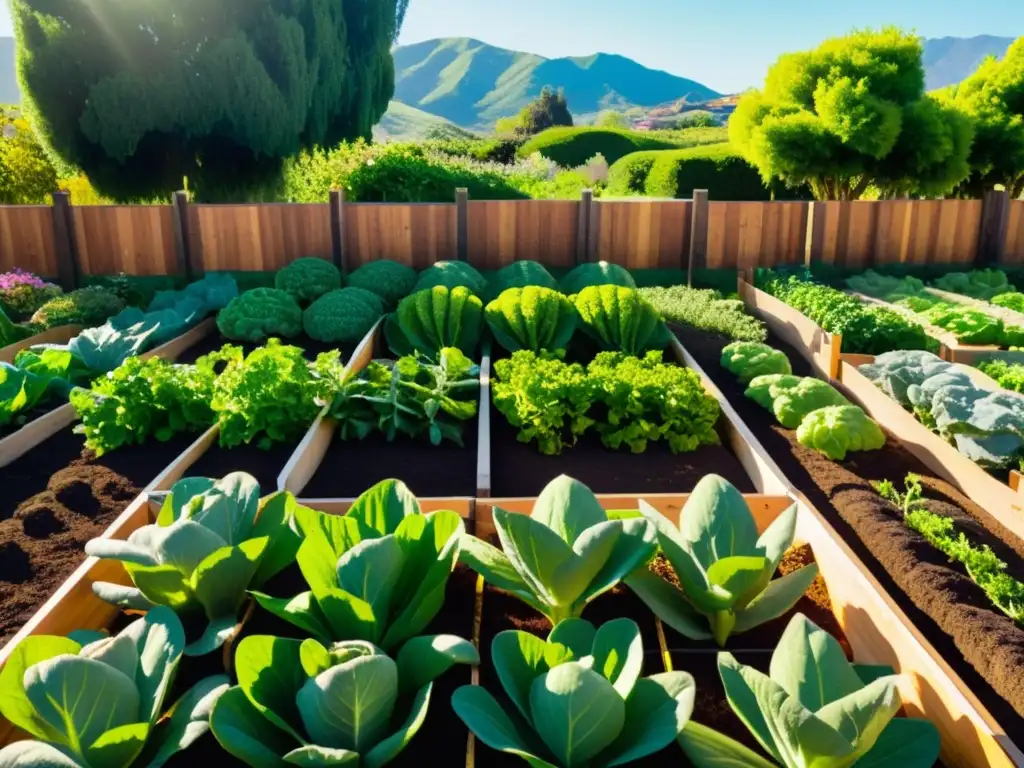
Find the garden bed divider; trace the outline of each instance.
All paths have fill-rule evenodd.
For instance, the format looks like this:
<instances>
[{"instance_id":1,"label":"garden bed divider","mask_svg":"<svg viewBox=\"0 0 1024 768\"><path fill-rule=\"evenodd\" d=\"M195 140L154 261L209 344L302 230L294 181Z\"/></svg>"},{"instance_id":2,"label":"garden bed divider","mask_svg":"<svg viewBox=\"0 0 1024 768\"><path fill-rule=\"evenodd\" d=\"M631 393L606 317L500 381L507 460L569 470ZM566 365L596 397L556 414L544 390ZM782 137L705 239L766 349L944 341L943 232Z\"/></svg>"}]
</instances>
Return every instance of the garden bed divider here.
<instances>
[{"instance_id":1,"label":"garden bed divider","mask_svg":"<svg viewBox=\"0 0 1024 768\"><path fill-rule=\"evenodd\" d=\"M47 439L74 422L78 416L70 403L66 403L28 423L15 432L0 440L0 467L6 466L37 446ZM214 318L209 318L183 334L141 355L142 360L157 357L170 361L174 361L189 348L204 338L215 329L215 322Z\"/></svg>"},{"instance_id":2,"label":"garden bed divider","mask_svg":"<svg viewBox=\"0 0 1024 768\"><path fill-rule=\"evenodd\" d=\"M767 324L775 335L799 350L818 375L830 381L838 377L842 338L840 334L830 334L800 312L767 293L758 289L741 274L738 279L738 293L748 312Z\"/></svg>"},{"instance_id":3,"label":"garden bed divider","mask_svg":"<svg viewBox=\"0 0 1024 768\"><path fill-rule=\"evenodd\" d=\"M480 396L478 410L478 425L479 431L477 465L477 478L476 482L477 496L485 498L490 495L492 479L491 470L490 431L490 390L491 358L489 354L485 354L480 365Z\"/></svg>"},{"instance_id":4,"label":"garden bed divider","mask_svg":"<svg viewBox=\"0 0 1024 768\"><path fill-rule=\"evenodd\" d=\"M810 544L829 592L835 614L850 643L858 663L888 665L903 675L900 691L907 715L929 718L939 729L942 741L942 758L948 768L974 768L981 764L998 768L1024 765L1024 752L997 722L943 658L911 622L853 550L801 492L793 486L727 402L723 402L723 413L744 439L749 459L737 451L760 493L784 493L794 498L800 506L796 542ZM704 380L708 378L694 358L680 345L679 354ZM754 474L749 467L759 468L763 474Z\"/></svg>"},{"instance_id":5,"label":"garden bed divider","mask_svg":"<svg viewBox=\"0 0 1024 768\"><path fill-rule=\"evenodd\" d=\"M66 343L79 334L86 326L72 324L53 327L29 337L8 345L0 349L0 362L13 363L18 352L38 344L62 344Z\"/></svg>"}]
</instances>

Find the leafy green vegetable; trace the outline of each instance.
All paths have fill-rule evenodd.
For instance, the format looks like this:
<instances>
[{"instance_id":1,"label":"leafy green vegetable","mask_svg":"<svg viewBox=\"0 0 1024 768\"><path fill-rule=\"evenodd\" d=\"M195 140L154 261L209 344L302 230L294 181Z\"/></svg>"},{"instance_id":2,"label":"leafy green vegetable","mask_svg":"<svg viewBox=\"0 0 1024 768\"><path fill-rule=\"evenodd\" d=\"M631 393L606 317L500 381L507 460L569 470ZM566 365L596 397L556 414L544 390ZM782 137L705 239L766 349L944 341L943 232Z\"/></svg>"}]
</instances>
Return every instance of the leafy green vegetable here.
<instances>
[{"instance_id":1,"label":"leafy green vegetable","mask_svg":"<svg viewBox=\"0 0 1024 768\"><path fill-rule=\"evenodd\" d=\"M164 700L172 685L185 643L184 632L176 615L165 607L156 607L124 628L117 636L96 639L84 645L72 638L36 635L25 638L15 649L0 673L0 713L13 725L26 731L35 740L14 742L0 750L0 765L11 766L62 768L124 768L134 765L158 768L177 752L186 748L209 730L209 711L230 685L225 675L207 677L182 694L158 729L157 721L165 717Z\"/></svg>"},{"instance_id":2,"label":"leafy green vegetable","mask_svg":"<svg viewBox=\"0 0 1024 768\"><path fill-rule=\"evenodd\" d=\"M99 537L86 543L85 551L90 556L121 561L134 586L129 587L103 582L93 582L93 593L111 604L142 610L164 605L178 613L203 613L207 622L203 635L184 650L187 655L201 655L219 648L235 631L248 587L260 585L295 559L301 541L289 526L297 506L290 493L281 492L260 500L260 488L253 476L237 471L219 480L204 478L186 478L175 483L163 503L156 523L136 529L126 541Z\"/></svg>"},{"instance_id":3,"label":"leafy green vegetable","mask_svg":"<svg viewBox=\"0 0 1024 768\"><path fill-rule=\"evenodd\" d=\"M556 291L558 290L558 283L546 268L539 262L530 260L519 260L505 266L492 275L489 283L488 296L492 301L506 291L513 288L524 288L532 286L541 287Z\"/></svg>"},{"instance_id":4,"label":"leafy green vegetable","mask_svg":"<svg viewBox=\"0 0 1024 768\"><path fill-rule=\"evenodd\" d=\"M366 263L348 275L346 279L347 285L372 291L383 299L386 309L393 309L404 298L414 291L417 280L417 272L411 267L393 260L381 259Z\"/></svg>"},{"instance_id":5,"label":"leafy green vegetable","mask_svg":"<svg viewBox=\"0 0 1024 768\"><path fill-rule=\"evenodd\" d=\"M413 293L431 289L439 286L452 290L458 287L464 287L476 296L481 297L485 295L488 285L487 279L468 263L460 261L443 261L435 263L421 272L413 289Z\"/></svg>"},{"instance_id":6,"label":"leafy green vegetable","mask_svg":"<svg viewBox=\"0 0 1024 768\"><path fill-rule=\"evenodd\" d=\"M586 288L596 286L611 285L629 288L636 288L636 284L633 278L626 269L616 264L600 261L600 262L581 264L568 273L560 282L561 291L565 294L570 296L580 293Z\"/></svg>"},{"instance_id":7,"label":"leafy green vegetable","mask_svg":"<svg viewBox=\"0 0 1024 768\"><path fill-rule=\"evenodd\" d=\"M785 391L794 388L802 382L804 377L797 376L790 374L768 374L759 376L751 380L744 395L753 400L767 410L771 410L775 399Z\"/></svg>"},{"instance_id":8,"label":"leafy green vegetable","mask_svg":"<svg viewBox=\"0 0 1024 768\"><path fill-rule=\"evenodd\" d=\"M850 405L849 401L837 390L827 383L818 379L809 377L803 379L795 387L783 389L773 400L772 409L780 424L789 429L797 429L807 415L821 408L832 406Z\"/></svg>"},{"instance_id":9,"label":"leafy green vegetable","mask_svg":"<svg viewBox=\"0 0 1024 768\"><path fill-rule=\"evenodd\" d=\"M534 766L615 766L632 764L667 747L683 730L693 712L696 690L691 674L676 671L641 677L644 654L639 628L630 619L615 619L598 628L581 619L565 619L555 626L546 641L522 631L503 631L493 638L491 653L498 676L508 700L516 709L506 711L487 690L479 686L463 686L454 693L451 706L479 740L491 748L521 757Z\"/></svg>"},{"instance_id":10,"label":"leafy green vegetable","mask_svg":"<svg viewBox=\"0 0 1024 768\"><path fill-rule=\"evenodd\" d=\"M362 494L344 517L298 508L295 519L304 537L296 559L310 590L286 599L253 592L261 606L326 644L341 639L370 641L388 651L399 647L424 630L442 607L447 581L458 559L460 541L465 532L463 522L456 512L444 510L424 515L414 494L399 480L384 480Z\"/></svg>"},{"instance_id":11,"label":"leafy green vegetable","mask_svg":"<svg viewBox=\"0 0 1024 768\"><path fill-rule=\"evenodd\" d=\"M840 461L846 458L847 452L877 450L884 446L886 441L885 435L877 423L870 419L860 407L852 405L830 406L813 411L804 418L797 430L798 441L804 446L816 450L832 460Z\"/></svg>"},{"instance_id":12,"label":"leafy green vegetable","mask_svg":"<svg viewBox=\"0 0 1024 768\"><path fill-rule=\"evenodd\" d=\"M396 312L389 317L385 327L385 333L390 348L397 355L404 356L415 352L435 358L444 347L457 347L466 355L473 356L478 345L483 322L483 305L480 299L465 287L450 288L438 286L428 290L420 290L401 301Z\"/></svg>"},{"instance_id":13,"label":"leafy green vegetable","mask_svg":"<svg viewBox=\"0 0 1024 768\"><path fill-rule=\"evenodd\" d=\"M577 315L573 303L563 295L548 287L510 287L486 307L486 321L497 342L511 353L525 349L537 352L544 350L551 352L564 351L576 329Z\"/></svg>"},{"instance_id":14,"label":"leafy green vegetable","mask_svg":"<svg viewBox=\"0 0 1024 768\"><path fill-rule=\"evenodd\" d=\"M977 366L981 371L996 381L1002 388L1024 394L1024 364L1007 362L1002 360L983 361Z\"/></svg>"},{"instance_id":15,"label":"leafy green vegetable","mask_svg":"<svg viewBox=\"0 0 1024 768\"><path fill-rule=\"evenodd\" d=\"M575 296L575 304L579 319L579 327L599 343L602 349L609 351L618 351L639 355L648 350L663 349L670 344L672 337L657 311L641 295L636 289L610 285L586 287Z\"/></svg>"},{"instance_id":16,"label":"leafy green vegetable","mask_svg":"<svg viewBox=\"0 0 1024 768\"><path fill-rule=\"evenodd\" d=\"M961 343L973 345L1004 345L1005 329L1002 320L977 309L964 306L944 303L935 306L922 315L930 324L953 334Z\"/></svg>"},{"instance_id":17,"label":"leafy green vegetable","mask_svg":"<svg viewBox=\"0 0 1024 768\"><path fill-rule=\"evenodd\" d=\"M1005 273L997 269L986 269L967 272L955 272L949 273L934 281L933 285L941 290L978 299L989 300L998 295L1011 292L1015 290L1008 280Z\"/></svg>"},{"instance_id":18,"label":"leafy green vegetable","mask_svg":"<svg viewBox=\"0 0 1024 768\"><path fill-rule=\"evenodd\" d=\"M47 382L44 378L34 375L6 362L0 362L0 425L5 426L15 422L19 414L29 411L44 402L44 398L48 393Z\"/></svg>"},{"instance_id":19,"label":"leafy green vegetable","mask_svg":"<svg viewBox=\"0 0 1024 768\"><path fill-rule=\"evenodd\" d=\"M288 292L299 304L308 304L331 291L341 288L342 278L340 270L330 261L316 257L305 257L294 260L278 272L275 277L274 288Z\"/></svg>"},{"instance_id":20,"label":"leafy green vegetable","mask_svg":"<svg viewBox=\"0 0 1024 768\"><path fill-rule=\"evenodd\" d=\"M919 279L911 276L897 277L880 274L870 269L860 275L854 276L846 280L847 287L853 291L894 303L902 299L910 297L919 297L924 291L924 283Z\"/></svg>"},{"instance_id":21,"label":"leafy green vegetable","mask_svg":"<svg viewBox=\"0 0 1024 768\"><path fill-rule=\"evenodd\" d=\"M730 706L760 744L779 765L789 768L816 766L843 768L854 765L899 765L908 768L928 768L937 761L941 742L936 727L924 719L896 717L901 706L897 676L889 669L859 667L849 663L839 642L799 613L793 617L772 656L769 675L739 663L730 653L718 653L718 667ZM694 768L720 768L724 765L757 767L771 765L728 737L691 722L677 739ZM890 674L878 676L880 670Z\"/></svg>"},{"instance_id":22,"label":"leafy green vegetable","mask_svg":"<svg viewBox=\"0 0 1024 768\"><path fill-rule=\"evenodd\" d=\"M212 731L224 750L256 768L273 765L323 766L348 764L379 768L391 761L409 744L426 719L433 681L456 664L476 664L480 660L472 643L449 634L416 638L401 649L394 660L369 642L351 641L325 646L313 639L301 641L253 634L239 642L235 658L239 686L229 689L218 701L209 720Z\"/></svg>"},{"instance_id":23,"label":"leafy green vegetable","mask_svg":"<svg viewBox=\"0 0 1024 768\"><path fill-rule=\"evenodd\" d=\"M0 347L4 347L18 342L33 335L34 331L32 325L15 324L0 307Z\"/></svg>"},{"instance_id":24,"label":"leafy green vegetable","mask_svg":"<svg viewBox=\"0 0 1024 768\"><path fill-rule=\"evenodd\" d=\"M1024 293L1014 291L1000 294L991 298L990 301L994 305L1014 311L1024 313Z\"/></svg>"},{"instance_id":25,"label":"leafy green vegetable","mask_svg":"<svg viewBox=\"0 0 1024 768\"><path fill-rule=\"evenodd\" d=\"M316 340L327 343L355 343L361 341L384 314L383 299L368 290L351 287L331 291L316 299L303 313L303 326L307 335Z\"/></svg>"},{"instance_id":26,"label":"leafy green vegetable","mask_svg":"<svg viewBox=\"0 0 1024 768\"><path fill-rule=\"evenodd\" d=\"M789 360L784 353L761 342L732 342L722 349L720 365L727 370L737 376L741 383L748 384L758 377L773 374L791 374L792 370Z\"/></svg>"},{"instance_id":27,"label":"leafy green vegetable","mask_svg":"<svg viewBox=\"0 0 1024 768\"><path fill-rule=\"evenodd\" d=\"M577 617L589 602L611 588L654 555L656 548L655 530L643 518L612 521L588 487L563 475L548 484L537 499L530 515L511 513L497 507L493 511L494 523L502 546L500 550L476 537L463 537L460 559L492 585L513 595L544 615L554 624L566 618Z\"/></svg>"},{"instance_id":28,"label":"leafy green vegetable","mask_svg":"<svg viewBox=\"0 0 1024 768\"><path fill-rule=\"evenodd\" d=\"M684 286L650 287L640 289L641 296L652 305L665 321L722 334L736 341L764 342L767 337L766 327L759 319L746 313L742 302L723 299L719 291L694 289Z\"/></svg>"},{"instance_id":29,"label":"leafy green vegetable","mask_svg":"<svg viewBox=\"0 0 1024 768\"><path fill-rule=\"evenodd\" d=\"M462 446L462 423L476 417L479 394L479 368L456 348L444 348L435 363L425 357L407 356L394 363L390 361L373 361L357 375L340 384L331 402L330 416L338 422L342 440L363 439L375 431L380 431L392 442L399 434L415 439L427 437L435 447L447 438Z\"/></svg>"},{"instance_id":30,"label":"leafy green vegetable","mask_svg":"<svg viewBox=\"0 0 1024 768\"><path fill-rule=\"evenodd\" d=\"M79 358L90 371L98 374L113 370L129 357L140 354L151 342L152 338L160 328L159 320L147 315L138 323L120 329L110 322L102 326L85 330L68 343L67 348L70 353Z\"/></svg>"},{"instance_id":31,"label":"leafy green vegetable","mask_svg":"<svg viewBox=\"0 0 1024 768\"><path fill-rule=\"evenodd\" d=\"M794 504L778 517L762 535L758 536L756 522L743 496L727 481L716 475L707 475L698 483L682 511L678 528L646 502L640 501L640 511L656 530L661 551L675 570L680 587L674 586L652 571L640 569L626 579L627 583L661 620L685 636L695 640L713 639L723 648L731 634L744 632L782 615L791 609L811 584L818 572L816 564L808 565L773 582L772 577L785 553L793 543L798 509Z\"/></svg>"},{"instance_id":32,"label":"leafy green vegetable","mask_svg":"<svg viewBox=\"0 0 1024 768\"><path fill-rule=\"evenodd\" d=\"M233 299L217 316L217 327L227 339L261 343L272 337L292 338L302 333L302 310L292 295L283 290L268 288L257 288L246 292Z\"/></svg>"},{"instance_id":33,"label":"leafy green vegetable","mask_svg":"<svg viewBox=\"0 0 1024 768\"><path fill-rule=\"evenodd\" d=\"M149 305L147 312L154 312L177 307L187 300L194 300L201 305L203 315L225 308L239 293L238 284L234 278L226 274L208 273L202 279L192 282L182 290L161 291L156 293Z\"/></svg>"}]
</instances>

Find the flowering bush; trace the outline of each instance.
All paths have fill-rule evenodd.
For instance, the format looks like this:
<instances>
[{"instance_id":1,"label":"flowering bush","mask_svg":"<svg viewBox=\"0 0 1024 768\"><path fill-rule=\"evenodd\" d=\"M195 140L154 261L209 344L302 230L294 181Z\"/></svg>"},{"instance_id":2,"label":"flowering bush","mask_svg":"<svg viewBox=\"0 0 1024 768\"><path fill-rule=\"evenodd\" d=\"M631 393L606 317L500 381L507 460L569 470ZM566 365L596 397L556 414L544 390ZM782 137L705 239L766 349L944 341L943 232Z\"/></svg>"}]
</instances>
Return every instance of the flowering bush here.
<instances>
[{"instance_id":1,"label":"flowering bush","mask_svg":"<svg viewBox=\"0 0 1024 768\"><path fill-rule=\"evenodd\" d=\"M0 274L0 304L5 312L13 319L18 320L29 317L44 304L62 293L62 288L44 281L33 273L16 268L12 271Z\"/></svg>"}]
</instances>

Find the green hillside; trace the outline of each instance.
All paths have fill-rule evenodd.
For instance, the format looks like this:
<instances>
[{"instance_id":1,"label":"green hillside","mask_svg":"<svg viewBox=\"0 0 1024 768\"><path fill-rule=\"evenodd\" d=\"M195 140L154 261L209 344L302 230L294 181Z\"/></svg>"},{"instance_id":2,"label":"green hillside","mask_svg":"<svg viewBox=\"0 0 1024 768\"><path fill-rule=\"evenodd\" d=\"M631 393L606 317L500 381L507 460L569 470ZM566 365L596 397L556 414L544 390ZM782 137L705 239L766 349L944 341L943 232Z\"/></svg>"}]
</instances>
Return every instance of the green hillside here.
<instances>
[{"instance_id":1,"label":"green hillside","mask_svg":"<svg viewBox=\"0 0 1024 768\"><path fill-rule=\"evenodd\" d=\"M989 56L1002 57L1015 38L981 35L971 38L962 38L948 37L923 40L923 62L926 73L926 89L932 90L961 82L974 72L983 60Z\"/></svg>"},{"instance_id":2,"label":"green hillside","mask_svg":"<svg viewBox=\"0 0 1024 768\"><path fill-rule=\"evenodd\" d=\"M515 113L538 94L545 85L564 88L570 108L574 113L589 113L608 108L624 109L633 106L650 106L685 97L691 101L701 101L721 95L698 82L661 71L649 69L626 57L601 53L586 57L547 59L537 55L498 48L468 38L445 38L395 48L396 99L465 126L491 126L498 118Z\"/></svg>"},{"instance_id":3,"label":"green hillside","mask_svg":"<svg viewBox=\"0 0 1024 768\"><path fill-rule=\"evenodd\" d=\"M450 121L395 100L389 102L389 107L378 125L374 127L374 139L379 141L388 140L413 141L423 139L430 130L446 126L458 130Z\"/></svg>"}]
</instances>

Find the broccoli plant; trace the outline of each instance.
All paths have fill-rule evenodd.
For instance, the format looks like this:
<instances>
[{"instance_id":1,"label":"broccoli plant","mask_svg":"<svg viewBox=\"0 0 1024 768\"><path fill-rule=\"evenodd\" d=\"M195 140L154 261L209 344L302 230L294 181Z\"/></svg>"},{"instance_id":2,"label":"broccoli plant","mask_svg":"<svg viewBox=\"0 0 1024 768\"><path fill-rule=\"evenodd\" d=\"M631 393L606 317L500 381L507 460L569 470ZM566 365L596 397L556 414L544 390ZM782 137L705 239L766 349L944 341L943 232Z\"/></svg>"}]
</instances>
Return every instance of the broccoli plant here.
<instances>
[{"instance_id":1,"label":"broccoli plant","mask_svg":"<svg viewBox=\"0 0 1024 768\"><path fill-rule=\"evenodd\" d=\"M393 260L379 259L365 264L349 274L346 279L346 285L371 291L382 298L386 309L391 310L404 298L413 292L417 279L417 272L411 267Z\"/></svg>"},{"instance_id":2,"label":"broccoli plant","mask_svg":"<svg viewBox=\"0 0 1024 768\"><path fill-rule=\"evenodd\" d=\"M282 290L270 288L257 288L246 292L233 299L217 316L217 327L227 339L257 343L261 343L272 337L293 338L302 332L302 310L291 294Z\"/></svg>"},{"instance_id":3,"label":"broccoli plant","mask_svg":"<svg viewBox=\"0 0 1024 768\"><path fill-rule=\"evenodd\" d=\"M276 274L274 283L276 289L286 291L300 304L307 304L331 291L341 287L342 279L340 270L330 261L315 257L306 257L294 260Z\"/></svg>"},{"instance_id":4,"label":"broccoli plant","mask_svg":"<svg viewBox=\"0 0 1024 768\"><path fill-rule=\"evenodd\" d=\"M384 314L383 300L376 294L362 288L348 287L330 291L317 299L303 313L303 326L307 335L316 340L327 343L355 343L362 340Z\"/></svg>"}]
</instances>

